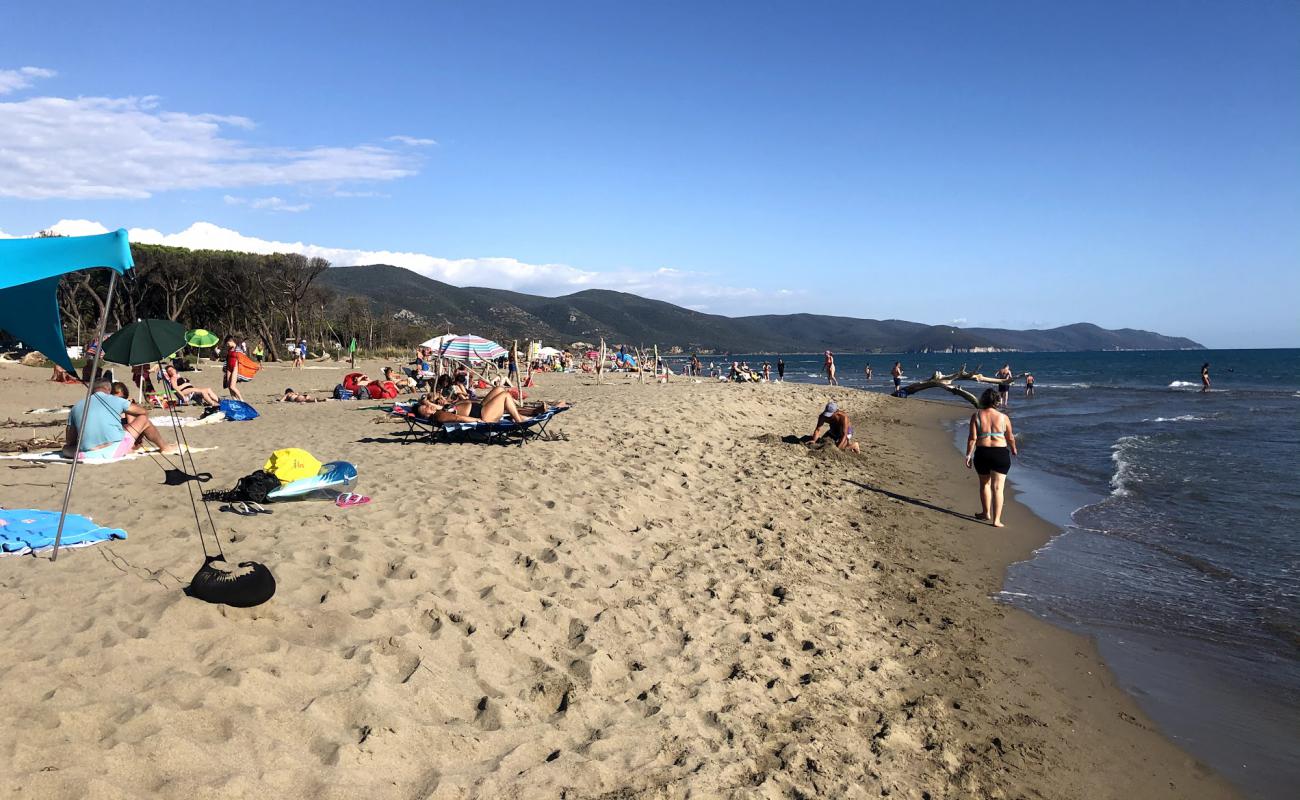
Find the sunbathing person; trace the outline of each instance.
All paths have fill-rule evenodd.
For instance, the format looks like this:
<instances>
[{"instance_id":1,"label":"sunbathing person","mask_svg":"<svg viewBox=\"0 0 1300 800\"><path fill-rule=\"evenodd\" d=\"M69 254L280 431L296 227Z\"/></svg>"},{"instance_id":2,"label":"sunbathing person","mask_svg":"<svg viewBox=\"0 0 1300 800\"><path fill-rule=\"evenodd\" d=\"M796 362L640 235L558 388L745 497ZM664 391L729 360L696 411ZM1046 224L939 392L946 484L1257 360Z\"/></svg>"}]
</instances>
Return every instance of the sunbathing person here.
<instances>
[{"instance_id":1,"label":"sunbathing person","mask_svg":"<svg viewBox=\"0 0 1300 800\"><path fill-rule=\"evenodd\" d=\"M394 383L400 391L413 391L417 389L417 381L413 378L406 375L399 375L392 367L384 367L383 372L384 380Z\"/></svg>"},{"instance_id":2,"label":"sunbathing person","mask_svg":"<svg viewBox=\"0 0 1300 800\"><path fill-rule=\"evenodd\" d=\"M82 460L104 460L121 458L129 454L144 441L148 441L165 454L176 453L176 447L165 442L149 418L147 409L125 398L112 394L113 387L110 381L101 379L96 381L93 393L71 408L65 434L64 455L69 458L76 457ZM78 434L83 429L80 445L78 453Z\"/></svg>"},{"instance_id":3,"label":"sunbathing person","mask_svg":"<svg viewBox=\"0 0 1300 800\"><path fill-rule=\"evenodd\" d=\"M297 393L291 388L287 388L278 402L307 403L325 402L324 398L313 398L307 393Z\"/></svg>"},{"instance_id":4,"label":"sunbathing person","mask_svg":"<svg viewBox=\"0 0 1300 800\"><path fill-rule=\"evenodd\" d=\"M173 365L167 365L163 370L164 379L168 386L186 403L192 403L194 397L198 397L206 407L215 407L219 405L219 398L214 391L209 388L200 388L193 385L177 371Z\"/></svg>"},{"instance_id":5,"label":"sunbathing person","mask_svg":"<svg viewBox=\"0 0 1300 800\"><path fill-rule=\"evenodd\" d=\"M525 422L546 409L540 403L521 408L507 388L493 387L481 401L453 400L436 394L423 396L414 411L417 415L439 423L462 422L470 423L481 422L497 422L507 417L516 422ZM556 407L565 407L567 403L559 403ZM525 409L533 414L525 414Z\"/></svg>"}]
</instances>

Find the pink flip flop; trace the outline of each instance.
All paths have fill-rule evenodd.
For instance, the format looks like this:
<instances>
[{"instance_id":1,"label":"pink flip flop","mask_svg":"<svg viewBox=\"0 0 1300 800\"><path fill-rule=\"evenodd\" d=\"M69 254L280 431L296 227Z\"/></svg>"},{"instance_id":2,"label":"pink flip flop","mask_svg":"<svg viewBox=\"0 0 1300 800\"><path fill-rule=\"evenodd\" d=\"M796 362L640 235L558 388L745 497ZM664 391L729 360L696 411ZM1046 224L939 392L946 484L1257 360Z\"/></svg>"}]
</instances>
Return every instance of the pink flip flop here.
<instances>
[{"instance_id":1,"label":"pink flip flop","mask_svg":"<svg viewBox=\"0 0 1300 800\"><path fill-rule=\"evenodd\" d=\"M341 508L346 508L370 503L372 499L368 496L349 492L337 496L334 503Z\"/></svg>"}]
</instances>

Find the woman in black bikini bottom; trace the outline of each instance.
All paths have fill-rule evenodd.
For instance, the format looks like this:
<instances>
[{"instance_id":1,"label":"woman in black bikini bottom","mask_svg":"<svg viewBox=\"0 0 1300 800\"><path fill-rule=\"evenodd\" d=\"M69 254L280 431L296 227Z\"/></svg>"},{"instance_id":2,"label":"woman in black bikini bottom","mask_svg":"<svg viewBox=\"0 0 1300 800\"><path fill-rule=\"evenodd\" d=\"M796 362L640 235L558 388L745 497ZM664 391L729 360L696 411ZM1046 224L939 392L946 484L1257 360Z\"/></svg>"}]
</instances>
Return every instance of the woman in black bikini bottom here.
<instances>
[{"instance_id":1,"label":"woman in black bikini bottom","mask_svg":"<svg viewBox=\"0 0 1300 800\"><path fill-rule=\"evenodd\" d=\"M981 396L978 410L972 416L970 422L966 458L967 467L974 467L979 477L981 505L982 509L978 519L989 521L994 527L1003 527L1001 520L1005 479L1011 465L1011 456L1017 454L1017 449L1010 418L997 410L1000 399L997 389L989 388Z\"/></svg>"}]
</instances>

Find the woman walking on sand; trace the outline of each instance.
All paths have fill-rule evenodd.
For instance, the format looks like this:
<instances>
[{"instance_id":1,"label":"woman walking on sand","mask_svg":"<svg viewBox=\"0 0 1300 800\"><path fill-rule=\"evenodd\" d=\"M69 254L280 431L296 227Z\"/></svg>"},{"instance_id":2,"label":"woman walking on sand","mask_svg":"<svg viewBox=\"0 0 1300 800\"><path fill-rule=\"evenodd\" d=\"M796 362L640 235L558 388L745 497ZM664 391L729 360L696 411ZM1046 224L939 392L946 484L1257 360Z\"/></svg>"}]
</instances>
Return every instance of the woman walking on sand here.
<instances>
[{"instance_id":1,"label":"woman walking on sand","mask_svg":"<svg viewBox=\"0 0 1300 800\"><path fill-rule=\"evenodd\" d=\"M1018 455L1010 418L997 410L1000 398L997 389L989 388L981 396L978 409L970 419L966 456L966 467L975 469L979 478L981 509L977 519L988 521L995 527L1004 527L1001 518L1004 501L1004 484L1011 465L1011 455Z\"/></svg>"},{"instance_id":2,"label":"woman walking on sand","mask_svg":"<svg viewBox=\"0 0 1300 800\"><path fill-rule=\"evenodd\" d=\"M836 376L836 371L833 354L830 350L825 351L824 367L824 371L827 377L829 385L839 385Z\"/></svg>"}]
</instances>

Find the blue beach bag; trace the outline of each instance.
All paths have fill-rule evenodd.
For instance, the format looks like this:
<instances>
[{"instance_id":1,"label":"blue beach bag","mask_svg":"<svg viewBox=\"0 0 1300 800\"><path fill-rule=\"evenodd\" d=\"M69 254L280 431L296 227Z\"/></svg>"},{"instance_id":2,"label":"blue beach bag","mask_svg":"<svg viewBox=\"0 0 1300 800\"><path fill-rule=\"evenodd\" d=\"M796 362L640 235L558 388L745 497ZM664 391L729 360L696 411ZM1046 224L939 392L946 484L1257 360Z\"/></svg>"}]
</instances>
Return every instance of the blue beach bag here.
<instances>
[{"instance_id":1,"label":"blue beach bag","mask_svg":"<svg viewBox=\"0 0 1300 800\"><path fill-rule=\"evenodd\" d=\"M259 414L252 406L242 401L231 399L221 399L219 402L220 411L224 414L227 420L234 421L245 421L257 418Z\"/></svg>"}]
</instances>

